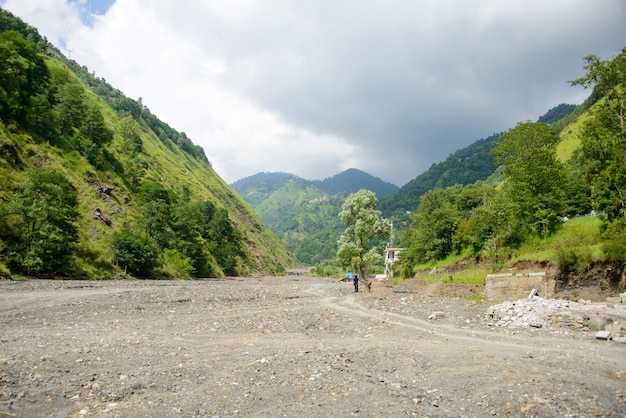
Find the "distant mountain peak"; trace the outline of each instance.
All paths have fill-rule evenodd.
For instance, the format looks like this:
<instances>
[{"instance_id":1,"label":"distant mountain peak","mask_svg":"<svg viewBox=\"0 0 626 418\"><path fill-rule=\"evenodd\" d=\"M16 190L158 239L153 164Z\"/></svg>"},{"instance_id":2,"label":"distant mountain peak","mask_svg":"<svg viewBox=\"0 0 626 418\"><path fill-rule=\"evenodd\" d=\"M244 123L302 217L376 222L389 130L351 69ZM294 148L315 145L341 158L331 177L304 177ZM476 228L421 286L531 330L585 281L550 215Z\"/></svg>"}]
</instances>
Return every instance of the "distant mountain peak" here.
<instances>
[{"instance_id":1,"label":"distant mountain peak","mask_svg":"<svg viewBox=\"0 0 626 418\"><path fill-rule=\"evenodd\" d=\"M306 185L311 185L330 195L335 195L341 193L354 193L362 189L367 189L372 191L377 194L378 198L382 198L390 196L397 192L399 187L392 183L386 182L381 179L361 170L354 168L350 168L339 173L321 180L306 180L294 174L279 172L260 172L236 181L230 185L236 191L241 194L246 190L253 188L258 188L262 185L267 188L272 189L281 185L290 180L299 180L303 182L303 187Z\"/></svg>"},{"instance_id":2,"label":"distant mountain peak","mask_svg":"<svg viewBox=\"0 0 626 418\"><path fill-rule=\"evenodd\" d=\"M394 184L384 181L379 178L361 170L354 168L350 168L340 173L322 180L317 180L312 182L317 186L324 191L332 195L343 192L350 193L354 193L362 189L366 189L372 191L377 195L379 199L390 196L397 192L399 188Z\"/></svg>"}]
</instances>

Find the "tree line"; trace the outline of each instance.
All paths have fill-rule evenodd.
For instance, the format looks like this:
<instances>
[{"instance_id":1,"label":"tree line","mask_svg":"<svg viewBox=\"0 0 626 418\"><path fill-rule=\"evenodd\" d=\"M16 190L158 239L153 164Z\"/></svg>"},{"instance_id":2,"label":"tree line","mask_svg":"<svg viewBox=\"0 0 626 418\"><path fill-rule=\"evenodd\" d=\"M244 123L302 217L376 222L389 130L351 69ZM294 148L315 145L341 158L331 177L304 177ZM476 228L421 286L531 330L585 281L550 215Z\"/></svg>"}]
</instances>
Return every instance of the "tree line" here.
<instances>
[{"instance_id":1,"label":"tree line","mask_svg":"<svg viewBox=\"0 0 626 418\"><path fill-rule=\"evenodd\" d=\"M579 135L580 145L566 162L558 158L557 152L562 124L524 121L501 136L490 152L495 164L503 168L504 180L495 186L482 182L431 189L422 195L409 227L401 238L404 249L400 254L400 262L394 265L394 274L410 278L419 266L443 260L455 254L493 263L500 263L508 259L526 242L539 239L544 240L558 232L564 222L573 217L592 214L601 220L602 256L604 260L623 264L626 259L626 47L620 55L604 61L593 55L585 57L585 75L570 84L593 89ZM375 195L361 191L346 198L339 217L347 227L338 244L337 259L341 266L354 268L363 275L375 265L380 265L380 253L389 234L389 224L377 209ZM562 269L579 256L567 248L559 257ZM571 112L571 109L557 109L561 112Z\"/></svg>"},{"instance_id":2,"label":"tree line","mask_svg":"<svg viewBox=\"0 0 626 418\"><path fill-rule=\"evenodd\" d=\"M557 158L560 125L543 123L523 122L504 134L491 152L497 164L504 167L505 181L496 187L482 183L431 190L422 196L410 227L402 240L406 248L401 254L401 262L397 267L402 275L411 275L418 265L444 259L452 254L468 253L477 259L499 262L506 259L528 239L545 238L556 233L565 221L572 217L593 213L602 220L603 256L608 260L623 262L626 258L626 48L617 57L604 61L592 55L585 58L586 75L571 82L571 85L594 89L594 105L588 109L588 115L580 134L580 146L571 158L564 162Z\"/></svg>"}]
</instances>

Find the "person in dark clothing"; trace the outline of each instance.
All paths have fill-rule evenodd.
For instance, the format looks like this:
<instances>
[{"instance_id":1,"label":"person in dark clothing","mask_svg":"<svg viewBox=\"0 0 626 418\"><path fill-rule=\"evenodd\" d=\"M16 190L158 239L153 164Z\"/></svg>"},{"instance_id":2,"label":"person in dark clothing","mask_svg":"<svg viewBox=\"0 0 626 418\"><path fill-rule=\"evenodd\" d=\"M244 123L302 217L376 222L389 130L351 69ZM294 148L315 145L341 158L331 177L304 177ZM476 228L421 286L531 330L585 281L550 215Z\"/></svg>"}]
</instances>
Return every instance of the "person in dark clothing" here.
<instances>
[{"instance_id":1,"label":"person in dark clothing","mask_svg":"<svg viewBox=\"0 0 626 418\"><path fill-rule=\"evenodd\" d=\"M358 292L358 288L359 280L358 275L354 275L353 280L353 281L355 292Z\"/></svg>"}]
</instances>

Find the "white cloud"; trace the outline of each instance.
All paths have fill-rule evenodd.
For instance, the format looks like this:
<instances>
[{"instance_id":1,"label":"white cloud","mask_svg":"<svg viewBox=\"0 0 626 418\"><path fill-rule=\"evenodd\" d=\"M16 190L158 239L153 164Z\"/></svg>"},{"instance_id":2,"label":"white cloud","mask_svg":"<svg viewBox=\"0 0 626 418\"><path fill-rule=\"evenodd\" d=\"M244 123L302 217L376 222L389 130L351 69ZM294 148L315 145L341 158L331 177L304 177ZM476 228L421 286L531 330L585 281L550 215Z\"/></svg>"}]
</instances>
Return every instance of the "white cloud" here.
<instances>
[{"instance_id":1,"label":"white cloud","mask_svg":"<svg viewBox=\"0 0 626 418\"><path fill-rule=\"evenodd\" d=\"M218 173L229 182L260 171L288 171L307 178L325 178L352 166L402 185L454 151L490 134L512 128L518 120L535 119L558 103L580 103L588 92L568 86L567 81L582 75L583 56L594 53L606 59L618 53L626 37L626 6L621 0L485 1L342 0L306 2L283 0L223 0L174 2L165 0L117 0L104 16L96 17L91 27L81 24L79 6L60 0L5 0L2 5L35 26L57 46L64 39L75 60L88 67L131 98L140 98L158 117L203 147Z\"/></svg>"}]
</instances>

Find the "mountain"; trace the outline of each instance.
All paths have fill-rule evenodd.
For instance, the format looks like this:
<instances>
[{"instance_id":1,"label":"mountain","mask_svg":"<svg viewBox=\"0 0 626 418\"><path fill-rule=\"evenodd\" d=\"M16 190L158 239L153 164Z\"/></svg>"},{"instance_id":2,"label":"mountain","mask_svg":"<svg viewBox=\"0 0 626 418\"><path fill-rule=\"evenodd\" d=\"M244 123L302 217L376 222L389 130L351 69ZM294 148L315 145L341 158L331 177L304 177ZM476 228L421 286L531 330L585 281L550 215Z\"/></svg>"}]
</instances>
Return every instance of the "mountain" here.
<instances>
[{"instance_id":1,"label":"mountain","mask_svg":"<svg viewBox=\"0 0 626 418\"><path fill-rule=\"evenodd\" d=\"M398 187L357 169L349 169L341 173L323 180L306 180L295 175L286 173L258 173L235 182L230 185L255 211L268 226L291 250L300 261L308 265L316 264L336 254L336 243L344 228L337 219L343 203L348 195L364 188L375 192L379 196L388 196L397 191Z\"/></svg>"},{"instance_id":2,"label":"mountain","mask_svg":"<svg viewBox=\"0 0 626 418\"><path fill-rule=\"evenodd\" d=\"M295 258L242 198L214 172L202 148L158 118L140 102L129 98L102 79L94 77L86 67L66 58L31 27L0 8L0 50L3 67L0 81L0 274L43 277L81 277L97 279L131 275L137 277L218 277L226 275L274 274L295 263Z\"/></svg>"},{"instance_id":3,"label":"mountain","mask_svg":"<svg viewBox=\"0 0 626 418\"><path fill-rule=\"evenodd\" d=\"M299 181L304 187L313 186L324 194L333 195L341 193L354 193L362 189L373 191L380 199L394 194L399 188L395 185L358 169L351 168L333 176L320 180L305 180L293 174L280 172L261 172L233 182L230 186L237 192L253 207L265 200L273 193L284 186L287 181Z\"/></svg>"},{"instance_id":4,"label":"mountain","mask_svg":"<svg viewBox=\"0 0 626 418\"><path fill-rule=\"evenodd\" d=\"M333 176L322 180L314 180L313 183L328 194L333 195L340 193L347 193L351 194L357 192L361 189L366 189L375 193L381 199L392 195L397 192L399 188L394 184L382 180L370 174L354 168L351 168Z\"/></svg>"},{"instance_id":5,"label":"mountain","mask_svg":"<svg viewBox=\"0 0 626 418\"><path fill-rule=\"evenodd\" d=\"M490 151L500 138L500 133L476 141L470 145L453 153L443 162L432 164L430 168L400 188L398 192L380 202L380 208L386 218L394 216L403 221L407 220L406 212L415 210L419 204L421 196L430 190L437 188L444 188L457 184L466 185L488 178L496 169L494 158L490 155Z\"/></svg>"},{"instance_id":6,"label":"mountain","mask_svg":"<svg viewBox=\"0 0 626 418\"><path fill-rule=\"evenodd\" d=\"M480 181L489 181L488 179L497 178L502 179L502 175L495 163L494 157L489 153L501 138L501 133L496 133L486 138L480 139L466 147L455 152L442 162L434 164L426 171L400 188L397 193L381 201L379 206L384 216L392 220L400 232L410 223L410 214L418 207L421 197L430 190L458 185L468 185ZM556 123L562 120L576 110L576 105L561 104L551 109L538 119L538 122L547 123Z\"/></svg>"},{"instance_id":7,"label":"mountain","mask_svg":"<svg viewBox=\"0 0 626 418\"><path fill-rule=\"evenodd\" d=\"M254 209L261 218L270 228L293 252L304 264L313 264L334 256L337 240L344 230L336 219L346 196L363 188L376 192L379 199L379 207L385 217L393 222L398 244L403 231L410 225L411 214L419 204L421 196L432 189L449 187L457 184L467 185L482 181L489 183L501 181L503 175L490 153L502 135L498 133L479 140L455 152L442 162L436 163L401 188L356 169L350 169L323 180L308 181L289 173L261 173L239 180L231 185ZM561 104L550 110L538 119L544 123L556 123L569 115L577 108L573 105Z\"/></svg>"}]
</instances>

